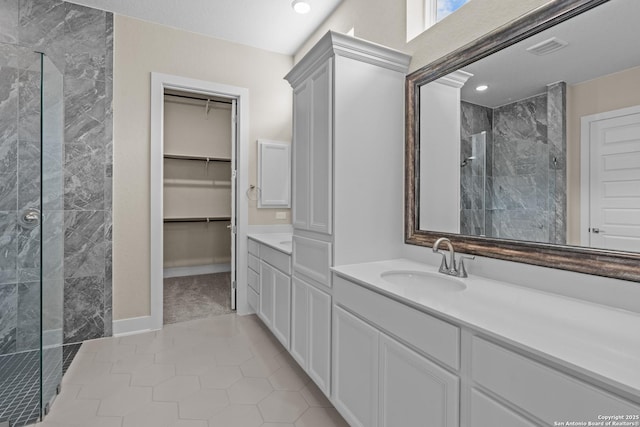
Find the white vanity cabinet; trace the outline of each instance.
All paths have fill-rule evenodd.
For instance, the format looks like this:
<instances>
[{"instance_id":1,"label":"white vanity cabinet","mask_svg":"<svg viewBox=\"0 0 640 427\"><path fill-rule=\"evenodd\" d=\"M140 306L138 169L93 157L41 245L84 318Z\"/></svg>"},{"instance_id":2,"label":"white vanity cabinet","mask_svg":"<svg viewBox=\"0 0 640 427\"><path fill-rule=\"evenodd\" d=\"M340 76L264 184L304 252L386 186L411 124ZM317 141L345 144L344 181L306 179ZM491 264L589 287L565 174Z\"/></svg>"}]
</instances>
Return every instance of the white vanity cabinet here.
<instances>
[{"instance_id":1,"label":"white vanity cabinet","mask_svg":"<svg viewBox=\"0 0 640 427\"><path fill-rule=\"evenodd\" d=\"M330 31L295 65L285 78L293 87L292 202L293 243L292 266L292 325L291 354L326 395L331 396L332 278L330 268L334 265L398 257L402 248L402 194L396 190L403 185L404 82L410 59L406 54L366 41Z\"/></svg>"},{"instance_id":2,"label":"white vanity cabinet","mask_svg":"<svg viewBox=\"0 0 640 427\"><path fill-rule=\"evenodd\" d=\"M291 256L250 238L248 242L249 249L248 288L250 305L255 309L258 316L284 346L289 350L291 326ZM257 301L255 307L251 304L254 297ZM252 293L257 294L252 298Z\"/></svg>"},{"instance_id":3,"label":"white vanity cabinet","mask_svg":"<svg viewBox=\"0 0 640 427\"><path fill-rule=\"evenodd\" d=\"M449 348L439 354L423 353L415 350L425 347L425 339L413 340L412 335L423 335L429 342L427 347L449 346L453 343L454 351L458 351L459 332L458 328L364 289L357 285L336 277L333 335L334 354L333 359L333 394L334 404L352 426L391 427L397 426L458 427L459 399L459 379L455 370L442 367L435 360L447 356ZM447 360L448 364L457 364L457 356ZM394 330L400 334L391 336Z\"/></svg>"},{"instance_id":4,"label":"white vanity cabinet","mask_svg":"<svg viewBox=\"0 0 640 427\"><path fill-rule=\"evenodd\" d=\"M470 324L457 324L452 320L444 320L420 310L417 303L403 301L375 291L375 286L369 287L334 274L333 303L333 364L332 395L334 405L352 426L383 427L401 426L450 427L490 427L497 426L524 427L564 425L570 421L587 424L602 421L602 416L613 415L624 416L618 420L640 422L640 401L640 397L615 387L601 377L569 369L560 361L551 359L516 345L513 341L492 336Z\"/></svg>"}]
</instances>

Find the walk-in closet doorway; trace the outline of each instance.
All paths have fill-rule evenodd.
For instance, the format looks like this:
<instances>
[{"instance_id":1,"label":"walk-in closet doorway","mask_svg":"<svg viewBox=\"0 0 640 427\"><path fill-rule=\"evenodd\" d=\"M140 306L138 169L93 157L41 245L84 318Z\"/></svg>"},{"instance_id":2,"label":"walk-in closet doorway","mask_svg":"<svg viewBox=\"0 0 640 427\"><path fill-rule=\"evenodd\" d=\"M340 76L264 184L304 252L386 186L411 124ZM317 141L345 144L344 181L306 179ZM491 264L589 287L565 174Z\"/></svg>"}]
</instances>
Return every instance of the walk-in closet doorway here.
<instances>
[{"instance_id":1,"label":"walk-in closet doorway","mask_svg":"<svg viewBox=\"0 0 640 427\"><path fill-rule=\"evenodd\" d=\"M246 311L246 286L237 286L246 282L246 257L241 256L246 250L247 201L238 196L247 185L247 148L248 93L247 89L156 73L152 73L151 149L151 301L149 329L160 329L164 323L168 323L226 313L225 309L236 310L243 315ZM182 298L179 307L168 306L176 296ZM202 301L213 298L217 302L211 306L202 306ZM199 286L210 294L197 295ZM220 283L226 283L229 287L220 292ZM228 298L224 305L220 298ZM214 291L206 286L212 286L218 289Z\"/></svg>"},{"instance_id":2,"label":"walk-in closet doorway","mask_svg":"<svg viewBox=\"0 0 640 427\"><path fill-rule=\"evenodd\" d=\"M235 187L234 183L236 142L236 99L177 90L164 89L164 118L163 235L163 324L169 324L231 313L235 308L235 210Z\"/></svg>"}]
</instances>

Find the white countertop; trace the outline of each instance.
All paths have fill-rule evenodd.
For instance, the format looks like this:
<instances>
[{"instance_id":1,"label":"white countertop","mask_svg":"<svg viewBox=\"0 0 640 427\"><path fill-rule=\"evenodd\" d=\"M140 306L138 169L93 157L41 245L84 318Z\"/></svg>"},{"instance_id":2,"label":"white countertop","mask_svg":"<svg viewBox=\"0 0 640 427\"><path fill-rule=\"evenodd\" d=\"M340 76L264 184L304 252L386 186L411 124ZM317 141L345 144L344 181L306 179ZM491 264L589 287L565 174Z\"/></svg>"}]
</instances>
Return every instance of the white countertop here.
<instances>
[{"instance_id":1,"label":"white countertop","mask_svg":"<svg viewBox=\"0 0 640 427\"><path fill-rule=\"evenodd\" d=\"M403 259L339 266L332 269L338 275L427 313L436 315L501 339L574 370L581 372L631 394L640 396L640 314L558 295L473 276L462 280L468 288L457 292L443 292L428 289L427 283L424 287L394 285L381 278L381 273L393 270L437 272L436 267Z\"/></svg>"},{"instance_id":2,"label":"white countertop","mask_svg":"<svg viewBox=\"0 0 640 427\"><path fill-rule=\"evenodd\" d=\"M292 252L292 233L248 233L247 237L285 253L290 255Z\"/></svg>"}]
</instances>

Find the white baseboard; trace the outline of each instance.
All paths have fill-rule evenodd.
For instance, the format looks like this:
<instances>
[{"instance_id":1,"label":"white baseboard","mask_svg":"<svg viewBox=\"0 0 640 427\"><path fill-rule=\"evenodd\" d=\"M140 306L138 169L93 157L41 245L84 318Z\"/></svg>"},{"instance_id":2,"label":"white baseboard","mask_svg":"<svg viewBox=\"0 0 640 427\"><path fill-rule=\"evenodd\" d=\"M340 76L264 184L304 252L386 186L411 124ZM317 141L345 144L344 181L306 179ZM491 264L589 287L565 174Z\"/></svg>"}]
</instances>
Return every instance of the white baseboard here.
<instances>
[{"instance_id":1,"label":"white baseboard","mask_svg":"<svg viewBox=\"0 0 640 427\"><path fill-rule=\"evenodd\" d=\"M113 334L115 337L128 335L151 331L153 329L152 327L151 316L143 316L139 317L117 320L113 320Z\"/></svg>"},{"instance_id":2,"label":"white baseboard","mask_svg":"<svg viewBox=\"0 0 640 427\"><path fill-rule=\"evenodd\" d=\"M163 278L167 278L189 276L197 275L218 273L231 271L231 266L229 262L224 264L216 264L195 266L167 268L163 269Z\"/></svg>"}]
</instances>

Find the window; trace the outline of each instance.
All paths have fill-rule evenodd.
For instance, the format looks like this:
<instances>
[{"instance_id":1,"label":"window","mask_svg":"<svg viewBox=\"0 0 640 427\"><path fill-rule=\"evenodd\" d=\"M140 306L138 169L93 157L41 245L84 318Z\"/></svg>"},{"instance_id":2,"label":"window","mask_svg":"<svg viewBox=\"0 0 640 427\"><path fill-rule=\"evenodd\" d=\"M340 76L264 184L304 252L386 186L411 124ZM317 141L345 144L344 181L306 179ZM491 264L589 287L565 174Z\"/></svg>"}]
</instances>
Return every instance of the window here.
<instances>
[{"instance_id":1,"label":"window","mask_svg":"<svg viewBox=\"0 0 640 427\"><path fill-rule=\"evenodd\" d=\"M452 13L470 0L407 0L407 41L409 41L417 36L433 25Z\"/></svg>"},{"instance_id":2,"label":"window","mask_svg":"<svg viewBox=\"0 0 640 427\"><path fill-rule=\"evenodd\" d=\"M432 3L434 5L431 7L435 8L435 22L438 22L447 16L455 11L467 2L469 0L427 0L428 3Z\"/></svg>"}]
</instances>

